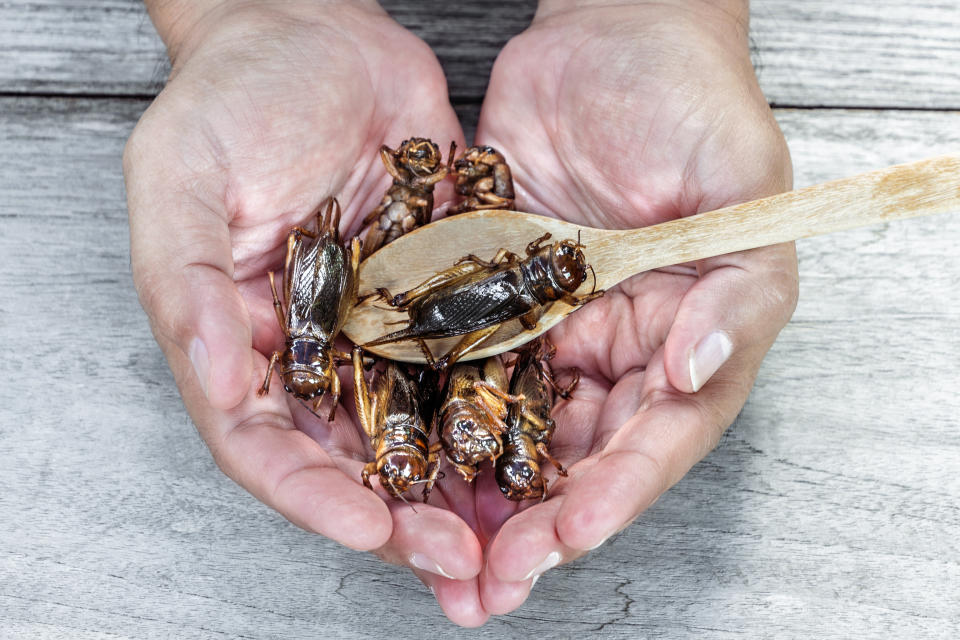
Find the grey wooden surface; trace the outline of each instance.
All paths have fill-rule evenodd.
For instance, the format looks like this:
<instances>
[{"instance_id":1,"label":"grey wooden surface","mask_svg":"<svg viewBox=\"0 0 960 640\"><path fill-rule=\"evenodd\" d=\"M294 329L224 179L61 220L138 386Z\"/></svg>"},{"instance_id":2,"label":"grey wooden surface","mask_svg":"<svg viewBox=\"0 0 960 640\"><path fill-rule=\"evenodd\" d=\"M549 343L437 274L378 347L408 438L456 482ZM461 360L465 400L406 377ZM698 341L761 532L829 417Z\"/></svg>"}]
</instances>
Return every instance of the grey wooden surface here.
<instances>
[{"instance_id":1,"label":"grey wooden surface","mask_svg":"<svg viewBox=\"0 0 960 640\"><path fill-rule=\"evenodd\" d=\"M137 0L0 2L0 429L0 638L362 638L387 633L392 637L762 637L957 638L960 627L960 215L914 220L800 242L801 297L797 312L769 354L747 406L717 448L628 530L588 557L544 575L525 606L472 632L453 628L412 574L295 528L220 475L187 417L131 287L120 155L124 141L165 74L161 47ZM960 148L960 10L954 2L808 2L759 0L754 3L754 40L763 83L790 144L799 186ZM532 3L503 1L473 12L434 0L383 3L433 43L452 78L451 92L465 120L475 119L484 76L499 45L530 18Z\"/></svg>"}]
</instances>

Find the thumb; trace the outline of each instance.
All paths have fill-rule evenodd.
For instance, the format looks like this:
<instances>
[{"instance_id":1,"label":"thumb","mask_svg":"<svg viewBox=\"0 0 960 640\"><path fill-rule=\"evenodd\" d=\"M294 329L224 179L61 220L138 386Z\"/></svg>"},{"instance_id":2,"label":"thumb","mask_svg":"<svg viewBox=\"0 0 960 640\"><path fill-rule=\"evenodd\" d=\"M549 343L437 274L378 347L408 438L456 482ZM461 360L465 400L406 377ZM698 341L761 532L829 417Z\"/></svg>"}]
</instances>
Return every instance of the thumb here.
<instances>
[{"instance_id":1,"label":"thumb","mask_svg":"<svg viewBox=\"0 0 960 640\"><path fill-rule=\"evenodd\" d=\"M668 380L674 388L689 393L697 392L735 352L752 353L750 360L756 367L794 311L798 293L797 259L793 242L705 259L698 264L700 278L686 293L682 299L666 340L664 357Z\"/></svg>"},{"instance_id":2,"label":"thumb","mask_svg":"<svg viewBox=\"0 0 960 640\"><path fill-rule=\"evenodd\" d=\"M237 405L248 392L252 373L251 324L247 308L233 280L233 262L226 216L201 203L197 198L183 193L171 195L162 188L152 188L152 179L141 179L136 147L129 144L124 160L131 234L131 260L134 282L156 338L169 357L169 349L180 349L193 364L197 382L214 408L228 409Z\"/></svg>"}]
</instances>

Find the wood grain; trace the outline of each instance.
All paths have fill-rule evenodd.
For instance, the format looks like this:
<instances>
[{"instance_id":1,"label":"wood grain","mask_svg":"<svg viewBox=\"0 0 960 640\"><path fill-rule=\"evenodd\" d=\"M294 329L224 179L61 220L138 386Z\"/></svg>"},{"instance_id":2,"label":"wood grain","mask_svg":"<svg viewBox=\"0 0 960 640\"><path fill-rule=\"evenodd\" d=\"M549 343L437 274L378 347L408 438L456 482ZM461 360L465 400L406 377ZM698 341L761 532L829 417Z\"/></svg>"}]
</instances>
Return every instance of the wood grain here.
<instances>
[{"instance_id":1,"label":"wood grain","mask_svg":"<svg viewBox=\"0 0 960 640\"><path fill-rule=\"evenodd\" d=\"M837 107L895 107L960 109L960 4L935 0L861 0L839 3L828 0L755 0L752 4L751 41L762 87L769 101L778 106ZM4 54L0 56L0 92L132 95L150 95L160 88L168 70L163 47L138 0L17 0L0 4L0 42L4 42ZM450 94L455 102L480 102L490 68L503 43L527 26L535 8L534 0L501 0L479 3L452 3L441 0L383 0L383 6L433 47L447 73Z\"/></svg>"},{"instance_id":2,"label":"wood grain","mask_svg":"<svg viewBox=\"0 0 960 640\"><path fill-rule=\"evenodd\" d=\"M900 107L954 109L960 106L960 40L955 36L960 30L960 4L955 2L882 0L877 1L835 2L828 0L754 0L751 4L751 38L762 89L770 102L777 106Z\"/></svg>"},{"instance_id":3,"label":"wood grain","mask_svg":"<svg viewBox=\"0 0 960 640\"><path fill-rule=\"evenodd\" d=\"M0 461L0 638L215 638L368 637L381 634L387 620L393 638L457 634L411 573L298 530L221 475L190 423L131 287L120 159L121 146L147 101L7 98L0 101L0 254ZM950 216L897 222L801 243L801 297L797 312L766 359L750 401L718 447L633 526L582 560L546 573L525 606L466 635L479 638L583 637L638 638L817 637L821 638L958 637L960 616L955 587L960 581L960 362L960 263L957 259L960 219ZM793 148L797 187L960 148L960 112L788 110L776 114Z\"/></svg>"}]
</instances>

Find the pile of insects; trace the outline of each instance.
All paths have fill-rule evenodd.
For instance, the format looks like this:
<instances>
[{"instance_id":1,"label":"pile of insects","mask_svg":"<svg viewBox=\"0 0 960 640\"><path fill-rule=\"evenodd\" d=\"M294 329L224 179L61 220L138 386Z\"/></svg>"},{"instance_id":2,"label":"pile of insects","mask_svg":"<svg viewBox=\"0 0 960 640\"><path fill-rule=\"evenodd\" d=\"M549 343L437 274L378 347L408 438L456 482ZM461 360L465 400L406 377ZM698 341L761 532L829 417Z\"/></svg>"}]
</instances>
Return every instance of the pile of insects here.
<instances>
[{"instance_id":1,"label":"pile of insects","mask_svg":"<svg viewBox=\"0 0 960 640\"><path fill-rule=\"evenodd\" d=\"M329 421L333 419L342 392L337 366L353 365L356 409L376 457L361 470L362 482L369 488L374 474L389 494L400 499L416 485L423 484L423 501L427 500L439 476L441 451L466 482L473 482L483 461L491 460L502 495L511 500L545 499L547 487L540 463L548 460L562 476L565 468L548 451L555 427L551 414L555 396L568 399L579 381L579 371L571 368L567 385L559 386L550 363L557 349L543 336L517 349L509 366L500 356L457 362L495 333L502 324L516 318L529 331L555 300L581 306L604 292L574 295L587 276L588 266L578 240L550 241L550 234L531 240L523 257L502 249L489 261L470 254L406 292L392 293L382 288L360 294L358 273L361 260L407 232L431 221L434 187L447 177L454 179L460 201L448 211L448 216L481 209L513 209L514 193L510 168L501 153L489 146L470 147L454 161L455 147L452 143L445 165L438 146L427 138L409 138L395 150L383 145L381 159L393 181L379 205L365 217L363 241L354 236L348 245L339 235L340 204L332 198L317 210L315 230L295 226L288 235L281 300L272 271L269 276L277 318L286 340L282 351L273 352L259 396L267 394L275 366L287 391L319 412L324 395L330 395ZM353 307L367 301L382 301L410 316L404 328L344 352L333 346ZM406 340L417 342L428 365L412 365L364 356L364 347ZM449 352L435 358L426 339L463 336ZM366 371L377 368L370 386ZM429 435L435 431L439 438L431 444Z\"/></svg>"}]
</instances>

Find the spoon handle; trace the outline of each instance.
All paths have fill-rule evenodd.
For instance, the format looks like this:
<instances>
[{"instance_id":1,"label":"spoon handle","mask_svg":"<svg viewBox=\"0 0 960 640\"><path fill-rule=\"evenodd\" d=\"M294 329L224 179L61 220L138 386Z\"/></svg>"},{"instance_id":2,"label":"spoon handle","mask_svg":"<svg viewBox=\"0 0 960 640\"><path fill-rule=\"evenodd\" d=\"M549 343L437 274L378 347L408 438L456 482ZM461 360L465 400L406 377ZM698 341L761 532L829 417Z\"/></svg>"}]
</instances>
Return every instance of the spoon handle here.
<instances>
[{"instance_id":1,"label":"spoon handle","mask_svg":"<svg viewBox=\"0 0 960 640\"><path fill-rule=\"evenodd\" d=\"M607 269L602 286L607 287L642 271L705 258L898 219L960 210L960 155L948 155L902 165L898 165L640 229L612 232L607 238L614 240L613 234L621 234L619 256L597 256ZM624 255L622 247L635 246L638 250Z\"/></svg>"}]
</instances>

